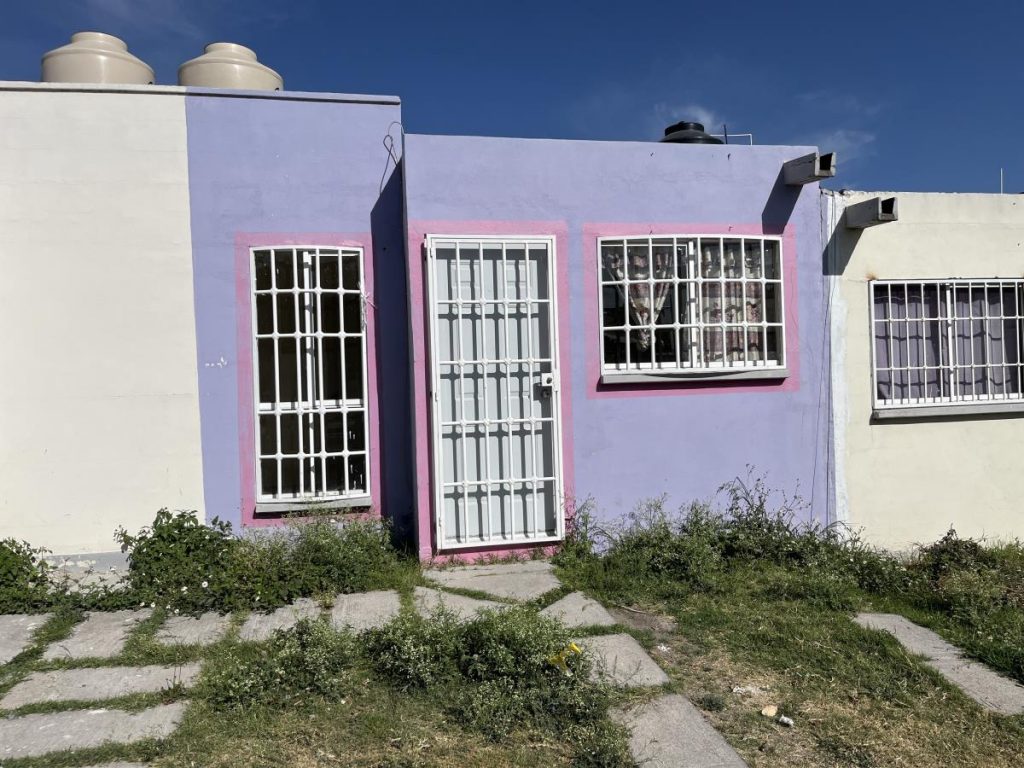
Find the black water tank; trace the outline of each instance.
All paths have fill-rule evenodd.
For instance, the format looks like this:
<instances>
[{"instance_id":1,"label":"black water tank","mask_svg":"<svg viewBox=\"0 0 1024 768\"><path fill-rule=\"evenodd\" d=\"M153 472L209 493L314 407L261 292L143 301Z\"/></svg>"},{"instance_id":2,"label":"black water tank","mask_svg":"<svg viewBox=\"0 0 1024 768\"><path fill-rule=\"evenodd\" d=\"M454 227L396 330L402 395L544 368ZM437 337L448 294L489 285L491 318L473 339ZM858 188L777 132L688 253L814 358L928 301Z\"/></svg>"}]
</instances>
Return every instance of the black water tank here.
<instances>
[{"instance_id":1,"label":"black water tank","mask_svg":"<svg viewBox=\"0 0 1024 768\"><path fill-rule=\"evenodd\" d=\"M704 130L704 125L696 122L682 121L665 128L664 137L659 141L669 143L700 144L723 144L722 140L707 134Z\"/></svg>"}]
</instances>

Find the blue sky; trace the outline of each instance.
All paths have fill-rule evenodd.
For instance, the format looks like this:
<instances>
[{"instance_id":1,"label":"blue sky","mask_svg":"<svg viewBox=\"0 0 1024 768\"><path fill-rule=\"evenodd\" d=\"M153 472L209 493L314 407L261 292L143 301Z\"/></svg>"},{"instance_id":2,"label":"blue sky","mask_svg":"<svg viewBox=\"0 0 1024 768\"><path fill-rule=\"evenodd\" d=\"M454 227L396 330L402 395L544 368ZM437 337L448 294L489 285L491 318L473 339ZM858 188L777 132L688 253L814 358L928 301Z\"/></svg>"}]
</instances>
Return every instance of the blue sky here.
<instances>
[{"instance_id":1,"label":"blue sky","mask_svg":"<svg viewBox=\"0 0 1024 768\"><path fill-rule=\"evenodd\" d=\"M713 3L538 0L455 2L333 2L314 0L6 0L0 34L0 80L38 80L39 54L66 41L74 30L97 29L126 38L133 52L154 66L159 83L175 83L176 66L216 39L240 42L256 49L262 60L282 73L287 89L401 95L405 127L410 132L640 140L656 139L667 122L695 118L737 132L752 132L757 144L816 144L840 152L840 175L833 186L864 189L998 192L1000 166L1005 168L1007 192L1024 192L1024 1L977 0L973 3L913 0L866 3L836 3L776 0Z\"/></svg>"}]
</instances>

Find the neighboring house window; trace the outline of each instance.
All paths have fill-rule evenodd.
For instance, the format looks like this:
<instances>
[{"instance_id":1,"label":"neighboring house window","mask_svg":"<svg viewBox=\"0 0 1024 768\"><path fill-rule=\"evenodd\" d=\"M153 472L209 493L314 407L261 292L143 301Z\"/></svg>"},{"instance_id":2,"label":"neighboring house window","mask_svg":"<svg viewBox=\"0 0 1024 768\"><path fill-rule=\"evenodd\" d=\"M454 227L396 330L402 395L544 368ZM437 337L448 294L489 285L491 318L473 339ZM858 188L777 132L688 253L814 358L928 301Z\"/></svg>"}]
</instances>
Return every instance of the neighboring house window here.
<instances>
[{"instance_id":1,"label":"neighboring house window","mask_svg":"<svg viewBox=\"0 0 1024 768\"><path fill-rule=\"evenodd\" d=\"M897 281L873 281L871 285L874 358L875 407L879 409L949 405L995 405L1024 401L1022 386L1022 322L1024 280L991 280Z\"/></svg>"},{"instance_id":2,"label":"neighboring house window","mask_svg":"<svg viewBox=\"0 0 1024 768\"><path fill-rule=\"evenodd\" d=\"M603 373L709 374L785 368L783 288L780 239L758 237L682 236L599 238L601 323Z\"/></svg>"},{"instance_id":3,"label":"neighboring house window","mask_svg":"<svg viewBox=\"0 0 1024 768\"><path fill-rule=\"evenodd\" d=\"M252 249L252 271L257 433L257 502L323 502L368 496L366 367L362 250L349 248L289 247Z\"/></svg>"}]
</instances>

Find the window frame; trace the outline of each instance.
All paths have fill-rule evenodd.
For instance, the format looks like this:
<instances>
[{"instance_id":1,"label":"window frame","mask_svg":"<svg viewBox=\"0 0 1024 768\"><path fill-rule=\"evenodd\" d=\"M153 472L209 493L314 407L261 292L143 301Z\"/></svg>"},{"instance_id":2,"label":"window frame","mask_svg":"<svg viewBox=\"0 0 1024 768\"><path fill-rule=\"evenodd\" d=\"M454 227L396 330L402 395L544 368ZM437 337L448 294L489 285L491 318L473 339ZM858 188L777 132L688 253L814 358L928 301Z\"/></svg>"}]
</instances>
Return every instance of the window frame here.
<instances>
[{"instance_id":1,"label":"window frame","mask_svg":"<svg viewBox=\"0 0 1024 768\"><path fill-rule=\"evenodd\" d=\"M723 233L638 233L602 236L596 237L596 255L597 325L600 383L613 385L715 380L781 380L788 377L788 324L786 309L787 284L783 237L770 235ZM781 348L780 362L753 364L749 361L733 364L726 362L688 366L656 366L652 361L649 367L619 367L607 363L605 357L606 330L604 312L604 289L610 285L629 285L631 279L627 273L622 281L606 282L603 277L603 249L609 243L622 243L624 258L631 242L646 241L651 256L656 240L673 240L673 253L685 241L698 251L702 240L719 240L719 257L724 259L725 240L739 240L743 250L745 241L752 240L761 242L761 277L748 280L745 271L740 278L730 278L730 282L760 282L762 306L766 299L765 285L769 283L778 285L779 321L770 323L763 319L759 323L765 334L769 326L779 328L778 342ZM673 306L676 316L672 324L659 326L654 315L646 326L654 333L658 329L672 329L676 334L676 346L683 326L688 327L700 349L704 344L699 338L706 328L721 327L725 346L726 325L741 326L745 329L755 324L747 320L737 323L706 323L703 319L703 307L698 304L695 323L679 323L678 306ZM720 277L705 279L702 273L692 277L679 277L678 268L674 269L671 281L675 291L680 283L693 282L697 287L698 302L701 296L700 286L706 281L724 286L721 302L725 302L724 287L726 280L724 265ZM778 278L766 278L763 257L765 241L774 243L778 254ZM647 282L652 284L667 281L654 279L653 269L648 268ZM691 250L687 257L695 259L700 273L699 254ZM625 306L625 328L630 330L629 307Z\"/></svg>"},{"instance_id":2,"label":"window frame","mask_svg":"<svg viewBox=\"0 0 1024 768\"><path fill-rule=\"evenodd\" d=\"M1024 278L979 277L975 278L876 279L867 281L868 325L872 419L879 420L938 417L963 417L973 415L994 415L1002 413L1024 413ZM907 370L936 370L938 381L947 380L951 392L959 387L958 371L962 368L959 362L961 346L957 335L956 324L965 320L969 322L982 320L985 344L991 343L988 322L1015 320L1018 362L1009 364L985 362L987 387L994 386L991 369L1003 368L1003 396L978 396L975 391L970 397L956 399L952 396L883 399L879 397L879 363L876 333L877 324L907 323ZM910 335L909 326L911 322L943 324L937 366L910 366ZM894 318L891 311L893 286L919 288L922 309L927 300L924 291L925 286L936 288L936 317L924 317L923 308L916 318L910 318L905 308L903 318ZM974 315L972 291L1005 286L1015 287L1016 314L1008 317L1001 299L999 315L990 314L986 305L980 315ZM879 318L876 313L876 289L883 286L890 289L888 317ZM1006 368L1017 368L1019 395L1006 397ZM970 307L968 316L956 315L958 301L956 290L967 288ZM890 351L888 359L890 365L880 368L891 371L904 366L893 366L893 356ZM967 367L975 369L972 327L971 363ZM890 333L886 337L891 351L894 336ZM922 345L926 343L927 331L922 334ZM927 363L927 347L924 352Z\"/></svg>"},{"instance_id":3,"label":"window frame","mask_svg":"<svg viewBox=\"0 0 1024 768\"><path fill-rule=\"evenodd\" d=\"M249 247L252 367L253 457L255 514L272 515L315 508L332 509L372 507L372 486L368 337L365 261L365 250L361 245L315 244L269 244ZM304 396L301 373L304 342L312 338L317 359L323 360L324 338L339 339L341 398L314 397L308 404ZM281 336L295 338L296 402L281 400L280 349L274 345L274 399L268 408L261 400L259 341L270 337L276 342ZM344 487L338 494L326 490L326 469L321 469L323 493L298 492L290 496L281 492L282 458L298 459L300 483L306 459L319 460L322 468L329 458L341 457ZM271 288L273 326L269 335L260 333L257 296L269 294L267 290L258 290L256 257L259 252L270 252ZM359 337L361 398L346 398L347 376L346 338ZM281 414L294 414L298 419L298 454L282 454ZM330 292L338 297L338 332L323 332L320 295ZM343 415L343 451L327 451L326 416L329 412ZM281 333L278 323L278 295L287 293L294 297L295 326L293 333ZM289 289L277 289L276 253L290 250L293 264L293 286ZM338 288L324 289L321 284L320 258L324 253L338 257ZM277 416L274 435L276 450L273 456L263 454L260 417L270 415ZM345 295L359 295L359 332L355 333L345 329ZM261 462L271 458L276 461L278 474L276 494L264 493ZM316 331L302 331L299 317L306 310L302 294L315 294ZM349 416L353 413L362 413L362 450L350 451ZM363 456L363 488L350 489L349 458L353 455ZM302 253L314 252L315 287L299 284L299 275L303 272ZM358 265L358 288L345 288L344 256L354 256ZM306 451L308 437L303 435L303 417L307 414L319 419L320 432L311 438L313 450ZM323 388L323 369L317 365L315 377L308 386Z\"/></svg>"}]
</instances>

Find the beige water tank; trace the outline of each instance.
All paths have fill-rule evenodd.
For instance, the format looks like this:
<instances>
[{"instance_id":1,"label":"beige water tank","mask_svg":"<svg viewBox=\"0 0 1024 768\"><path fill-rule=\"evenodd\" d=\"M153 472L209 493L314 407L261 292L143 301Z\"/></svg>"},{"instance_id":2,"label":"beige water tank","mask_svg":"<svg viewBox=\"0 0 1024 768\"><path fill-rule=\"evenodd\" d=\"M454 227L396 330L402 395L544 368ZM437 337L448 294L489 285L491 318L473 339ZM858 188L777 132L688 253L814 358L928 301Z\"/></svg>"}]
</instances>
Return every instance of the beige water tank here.
<instances>
[{"instance_id":1,"label":"beige water tank","mask_svg":"<svg viewBox=\"0 0 1024 768\"><path fill-rule=\"evenodd\" d=\"M284 81L277 72L258 62L255 52L248 48L239 44L224 42L216 42L206 46L205 53L182 64L178 71L178 84L184 86L192 86L254 90L282 90Z\"/></svg>"},{"instance_id":2,"label":"beige water tank","mask_svg":"<svg viewBox=\"0 0 1024 768\"><path fill-rule=\"evenodd\" d=\"M70 43L44 54L42 60L42 82L133 84L154 84L154 71L147 64L128 52L127 45L123 40L105 33L85 31L73 34Z\"/></svg>"}]
</instances>

